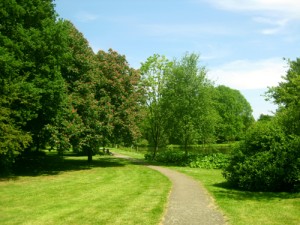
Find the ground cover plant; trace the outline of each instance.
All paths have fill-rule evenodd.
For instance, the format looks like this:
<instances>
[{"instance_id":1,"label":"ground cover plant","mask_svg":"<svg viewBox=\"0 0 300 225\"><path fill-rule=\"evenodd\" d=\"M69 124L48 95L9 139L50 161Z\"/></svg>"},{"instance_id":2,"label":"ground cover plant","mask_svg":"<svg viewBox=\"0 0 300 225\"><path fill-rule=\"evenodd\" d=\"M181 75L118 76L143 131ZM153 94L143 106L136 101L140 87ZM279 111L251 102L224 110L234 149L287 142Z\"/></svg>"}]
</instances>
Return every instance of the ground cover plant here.
<instances>
[{"instance_id":1,"label":"ground cover plant","mask_svg":"<svg viewBox=\"0 0 300 225\"><path fill-rule=\"evenodd\" d=\"M218 153L189 153L187 156L184 151L174 150L166 150L168 151L164 151L157 153L155 158L153 160L153 158L151 153L146 153L145 155L145 159L147 160L154 161L162 163L177 165L182 166L188 166L194 168L218 169L219 169L227 166L229 161L229 156L228 154Z\"/></svg>"},{"instance_id":2,"label":"ground cover plant","mask_svg":"<svg viewBox=\"0 0 300 225\"><path fill-rule=\"evenodd\" d=\"M162 217L170 187L170 182L163 176L157 172L121 159L116 159L109 156L94 156L95 160L92 164L88 164L85 157L81 157L69 156L62 159L53 156L49 159L52 163L52 169L40 167L32 177L29 173L11 178L1 179L0 184L0 224L115 224L158 224Z\"/></svg>"}]
</instances>

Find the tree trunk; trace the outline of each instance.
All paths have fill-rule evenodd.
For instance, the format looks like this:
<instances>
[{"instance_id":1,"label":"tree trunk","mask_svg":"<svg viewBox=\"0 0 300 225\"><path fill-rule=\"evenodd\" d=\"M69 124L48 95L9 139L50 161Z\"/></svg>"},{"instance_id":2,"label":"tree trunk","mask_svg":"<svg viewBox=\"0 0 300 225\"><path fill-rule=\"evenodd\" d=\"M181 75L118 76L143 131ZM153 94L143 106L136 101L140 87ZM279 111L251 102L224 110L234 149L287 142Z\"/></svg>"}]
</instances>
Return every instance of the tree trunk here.
<instances>
[{"instance_id":1,"label":"tree trunk","mask_svg":"<svg viewBox=\"0 0 300 225\"><path fill-rule=\"evenodd\" d=\"M88 163L91 163L92 161L93 153L91 149L88 149Z\"/></svg>"}]
</instances>

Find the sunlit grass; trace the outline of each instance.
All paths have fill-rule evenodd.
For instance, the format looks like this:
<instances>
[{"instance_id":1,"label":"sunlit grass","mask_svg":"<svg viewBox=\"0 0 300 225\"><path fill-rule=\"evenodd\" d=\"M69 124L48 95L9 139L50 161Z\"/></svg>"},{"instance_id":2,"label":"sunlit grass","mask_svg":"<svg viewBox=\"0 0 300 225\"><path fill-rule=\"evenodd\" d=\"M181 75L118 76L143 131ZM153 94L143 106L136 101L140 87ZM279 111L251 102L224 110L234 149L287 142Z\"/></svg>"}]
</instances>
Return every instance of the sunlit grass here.
<instances>
[{"instance_id":1,"label":"sunlit grass","mask_svg":"<svg viewBox=\"0 0 300 225\"><path fill-rule=\"evenodd\" d=\"M4 180L0 181L0 224L101 224L158 224L163 214L165 207L168 194L171 186L169 180L159 173L143 166L131 164L125 160L108 157L95 157L95 162L89 166L86 165L86 157L66 157L64 161L66 165L73 166L69 168L62 168L62 172L55 171L55 175L48 174L36 176L21 176L14 179Z\"/></svg>"},{"instance_id":2,"label":"sunlit grass","mask_svg":"<svg viewBox=\"0 0 300 225\"><path fill-rule=\"evenodd\" d=\"M229 224L234 225L280 225L284 224L293 225L300 225L300 193L272 192L251 192L236 190L229 187L221 173L221 170L180 167L167 167L186 174L201 182L203 185L213 197L220 210L224 213L228 220ZM126 155L135 156L131 152ZM123 155L127 153L122 150ZM143 156L140 153L140 158Z\"/></svg>"},{"instance_id":3,"label":"sunlit grass","mask_svg":"<svg viewBox=\"0 0 300 225\"><path fill-rule=\"evenodd\" d=\"M300 219L300 193L272 192L249 192L231 189L226 184L225 180L222 175L220 170L211 170L195 168L181 167L173 167L177 170L193 177L197 180L199 180L212 195L220 209L224 212L228 219L230 224L235 225L280 225L284 224L295 225L299 225Z\"/></svg>"}]
</instances>

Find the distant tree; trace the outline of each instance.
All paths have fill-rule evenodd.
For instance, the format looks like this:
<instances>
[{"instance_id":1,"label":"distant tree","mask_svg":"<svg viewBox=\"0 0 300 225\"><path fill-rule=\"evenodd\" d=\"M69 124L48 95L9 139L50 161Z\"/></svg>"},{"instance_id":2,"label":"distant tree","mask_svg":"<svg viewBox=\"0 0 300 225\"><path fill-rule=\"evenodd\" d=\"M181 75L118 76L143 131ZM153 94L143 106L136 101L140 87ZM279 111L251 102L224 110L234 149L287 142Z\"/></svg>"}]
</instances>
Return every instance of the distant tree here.
<instances>
[{"instance_id":1,"label":"distant tree","mask_svg":"<svg viewBox=\"0 0 300 225\"><path fill-rule=\"evenodd\" d=\"M187 54L180 60L175 60L173 66L172 70L168 75L166 81L166 87L163 92L164 106L165 113L168 117L168 128L172 143L177 143L183 145L186 153L188 155L187 146L190 144L207 141L207 133L215 133L213 132L215 125L216 113L213 107L213 103L211 94L212 86L211 82L207 79L205 67L198 67L199 60L199 56L195 54Z\"/></svg>"},{"instance_id":2,"label":"distant tree","mask_svg":"<svg viewBox=\"0 0 300 225\"><path fill-rule=\"evenodd\" d=\"M269 121L273 119L275 117L270 115L261 114L259 118L258 117L258 121Z\"/></svg>"},{"instance_id":3,"label":"distant tree","mask_svg":"<svg viewBox=\"0 0 300 225\"><path fill-rule=\"evenodd\" d=\"M222 85L215 88L217 92L215 99L216 103L216 108L221 119L218 124L217 131L218 140L222 142L227 141L233 141L241 139L246 131L254 121L252 114L252 109L250 105L241 93L237 90L232 89L228 87Z\"/></svg>"},{"instance_id":4,"label":"distant tree","mask_svg":"<svg viewBox=\"0 0 300 225\"><path fill-rule=\"evenodd\" d=\"M153 157L154 159L158 150L159 146L163 145L166 141L166 125L167 119L165 109L162 108L162 94L166 84L165 82L167 74L171 72L172 68L172 63L165 56L161 56L157 54L152 55L154 56L149 57L145 63L142 63L140 70L142 75L143 83L145 89L146 105L146 115L144 123L144 133L149 135L149 140L153 145Z\"/></svg>"}]
</instances>

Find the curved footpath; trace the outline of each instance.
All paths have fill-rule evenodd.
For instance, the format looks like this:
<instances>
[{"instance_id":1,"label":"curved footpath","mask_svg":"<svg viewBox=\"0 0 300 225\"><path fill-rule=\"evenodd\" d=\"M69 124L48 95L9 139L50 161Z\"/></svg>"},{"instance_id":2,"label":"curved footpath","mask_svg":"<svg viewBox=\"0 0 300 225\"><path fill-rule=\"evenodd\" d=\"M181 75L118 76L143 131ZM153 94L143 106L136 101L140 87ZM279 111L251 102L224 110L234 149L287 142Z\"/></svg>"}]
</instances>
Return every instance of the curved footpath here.
<instances>
[{"instance_id":1,"label":"curved footpath","mask_svg":"<svg viewBox=\"0 0 300 225\"><path fill-rule=\"evenodd\" d=\"M226 224L224 216L217 210L212 198L211 198L207 192L200 184L200 183L185 175L181 173L162 167L158 166L146 165L150 168L158 171L164 175L169 178L172 183L172 187L168 202L167 210L162 221L162 225L222 225ZM122 155L113 153L115 157L123 158L136 161L135 159Z\"/></svg>"}]
</instances>

